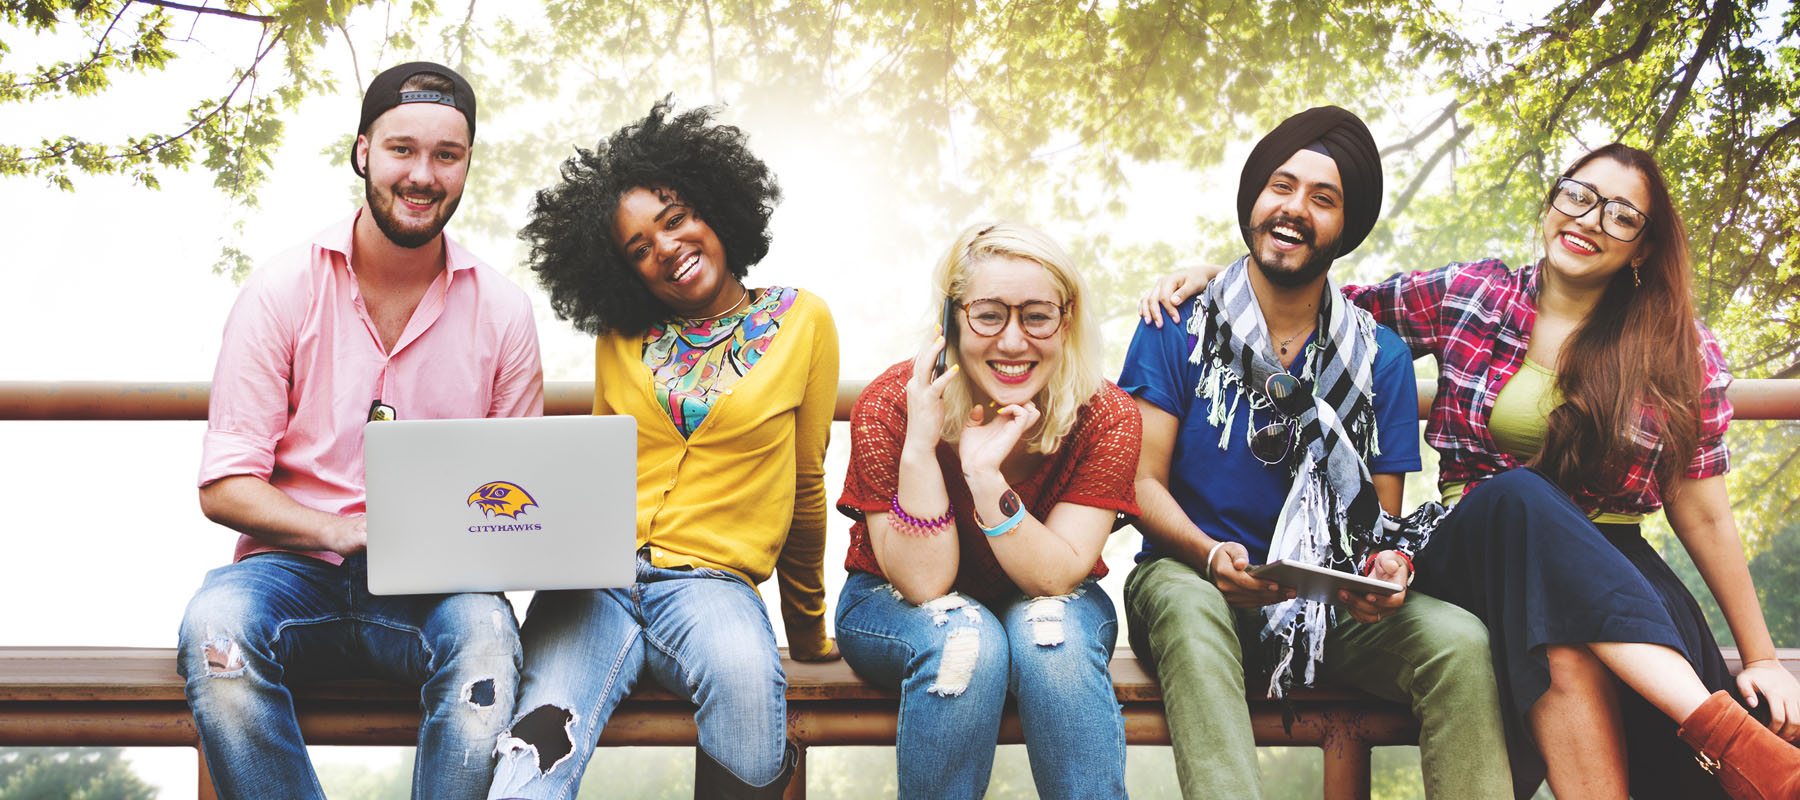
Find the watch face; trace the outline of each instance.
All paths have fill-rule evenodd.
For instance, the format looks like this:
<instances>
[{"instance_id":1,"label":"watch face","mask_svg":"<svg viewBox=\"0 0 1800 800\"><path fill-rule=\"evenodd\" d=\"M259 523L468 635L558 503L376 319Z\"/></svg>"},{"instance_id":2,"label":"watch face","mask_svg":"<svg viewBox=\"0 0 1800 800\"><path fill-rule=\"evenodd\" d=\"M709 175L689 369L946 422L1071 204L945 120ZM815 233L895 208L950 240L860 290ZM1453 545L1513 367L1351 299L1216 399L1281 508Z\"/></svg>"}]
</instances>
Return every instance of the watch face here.
<instances>
[{"instance_id":1,"label":"watch face","mask_svg":"<svg viewBox=\"0 0 1800 800\"><path fill-rule=\"evenodd\" d=\"M998 504L1001 511L1005 516L1010 518L1020 510L1022 504L1015 491L1009 488L999 499Z\"/></svg>"},{"instance_id":2,"label":"watch face","mask_svg":"<svg viewBox=\"0 0 1800 800\"><path fill-rule=\"evenodd\" d=\"M372 422L397 420L397 412L393 407L388 405L377 399L371 405L368 416L368 421Z\"/></svg>"}]
</instances>

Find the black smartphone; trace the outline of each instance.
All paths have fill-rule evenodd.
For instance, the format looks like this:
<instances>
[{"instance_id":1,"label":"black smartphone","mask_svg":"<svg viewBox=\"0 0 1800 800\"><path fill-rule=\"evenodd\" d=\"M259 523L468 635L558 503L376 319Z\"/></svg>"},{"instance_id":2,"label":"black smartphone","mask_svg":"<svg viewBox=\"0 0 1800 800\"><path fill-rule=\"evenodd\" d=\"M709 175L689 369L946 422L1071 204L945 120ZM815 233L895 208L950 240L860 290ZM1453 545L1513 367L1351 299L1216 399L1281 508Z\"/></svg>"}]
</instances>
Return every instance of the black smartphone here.
<instances>
[{"instance_id":1,"label":"black smartphone","mask_svg":"<svg viewBox=\"0 0 1800 800\"><path fill-rule=\"evenodd\" d=\"M956 304L954 298L946 297L944 304L940 325L945 341L944 347L937 355L935 360L932 374L934 379L942 375L948 367L948 352L956 346L957 336L960 327L955 316Z\"/></svg>"}]
</instances>

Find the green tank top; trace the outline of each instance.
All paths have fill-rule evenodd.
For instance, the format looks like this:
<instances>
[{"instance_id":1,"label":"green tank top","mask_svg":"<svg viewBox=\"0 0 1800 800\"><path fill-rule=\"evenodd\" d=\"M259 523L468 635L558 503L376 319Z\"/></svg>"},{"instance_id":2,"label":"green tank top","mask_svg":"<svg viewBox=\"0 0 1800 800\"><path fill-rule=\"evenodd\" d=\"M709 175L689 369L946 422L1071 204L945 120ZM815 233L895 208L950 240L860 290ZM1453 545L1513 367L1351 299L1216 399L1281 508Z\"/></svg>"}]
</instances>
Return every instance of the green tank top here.
<instances>
[{"instance_id":1,"label":"green tank top","mask_svg":"<svg viewBox=\"0 0 1800 800\"><path fill-rule=\"evenodd\" d=\"M1527 359L1523 361L1522 366L1500 391L1488 424L1490 434L1501 451L1521 461L1528 461L1539 452L1547 427L1547 417L1563 400L1555 385L1556 372ZM1642 522L1644 514L1604 513L1591 518L1598 524L1633 524ZM1463 496L1464 483L1454 483L1443 486L1442 502L1448 507Z\"/></svg>"}]
</instances>

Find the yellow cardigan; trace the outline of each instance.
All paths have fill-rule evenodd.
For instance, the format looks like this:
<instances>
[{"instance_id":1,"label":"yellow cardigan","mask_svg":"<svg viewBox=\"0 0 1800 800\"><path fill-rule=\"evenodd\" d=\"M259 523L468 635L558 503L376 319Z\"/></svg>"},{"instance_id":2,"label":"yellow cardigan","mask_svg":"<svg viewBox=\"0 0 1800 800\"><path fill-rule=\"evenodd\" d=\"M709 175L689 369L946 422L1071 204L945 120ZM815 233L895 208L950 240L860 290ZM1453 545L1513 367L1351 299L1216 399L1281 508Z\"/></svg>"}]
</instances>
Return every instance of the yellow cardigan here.
<instances>
[{"instance_id":1,"label":"yellow cardigan","mask_svg":"<svg viewBox=\"0 0 1800 800\"><path fill-rule=\"evenodd\" d=\"M838 384L838 338L829 310L821 299L801 289L764 356L730 389L717 399L698 429L684 439L655 395L652 374L642 361L643 335L604 335L597 340L594 414L629 414L638 420L637 547L648 547L652 564L663 568L702 567L730 571L757 586L779 568L780 608L794 656L822 656L831 646L824 632L823 563L827 513L824 461Z\"/></svg>"}]
</instances>

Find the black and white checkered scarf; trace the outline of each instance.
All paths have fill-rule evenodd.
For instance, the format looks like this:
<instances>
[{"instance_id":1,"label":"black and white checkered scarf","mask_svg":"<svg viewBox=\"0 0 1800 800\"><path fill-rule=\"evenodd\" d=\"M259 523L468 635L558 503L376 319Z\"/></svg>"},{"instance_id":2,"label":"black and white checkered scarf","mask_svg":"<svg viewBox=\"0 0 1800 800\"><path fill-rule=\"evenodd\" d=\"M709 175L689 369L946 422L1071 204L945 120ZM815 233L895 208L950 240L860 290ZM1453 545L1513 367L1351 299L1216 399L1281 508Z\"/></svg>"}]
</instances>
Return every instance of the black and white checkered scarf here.
<instances>
[{"instance_id":1,"label":"black and white checkered scarf","mask_svg":"<svg viewBox=\"0 0 1800 800\"><path fill-rule=\"evenodd\" d=\"M1272 535L1268 561L1283 560L1355 571L1354 559L1368 551L1380 526L1381 512L1366 464L1379 450L1372 381L1376 325L1368 312L1345 301L1328 277L1321 297L1315 339L1306 349L1301 381L1311 385L1313 403L1297 415L1299 446L1291 448L1286 465L1293 480ZM1239 259L1211 282L1190 314L1188 331L1198 337L1189 361L1201 367L1197 396L1212 401L1209 422L1221 430L1219 449L1229 449L1233 419L1240 404L1247 400L1252 409L1274 409L1263 388L1269 376L1285 369L1275 358L1268 329L1250 282L1247 256ZM1282 699L1298 674L1300 684L1311 686L1335 612L1331 604L1298 598L1262 608L1265 624L1260 635L1273 669L1267 696Z\"/></svg>"}]
</instances>

